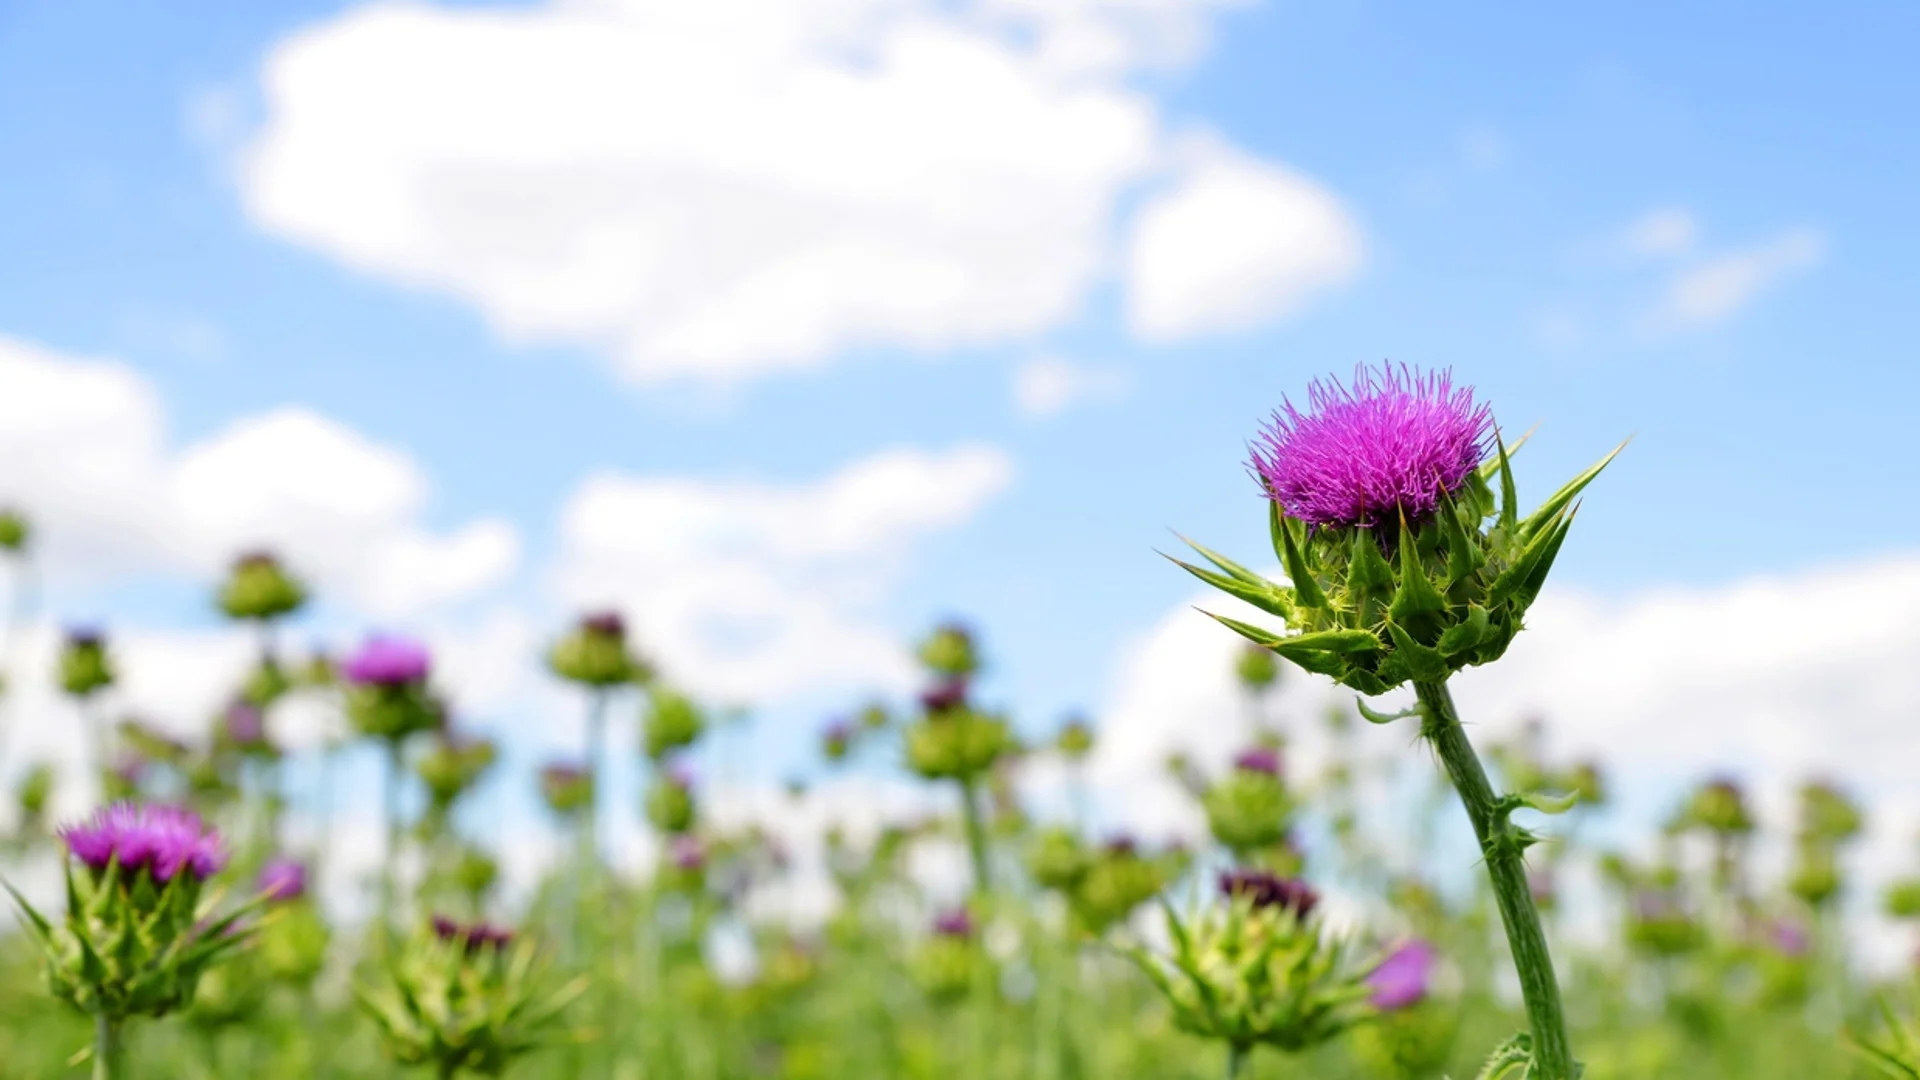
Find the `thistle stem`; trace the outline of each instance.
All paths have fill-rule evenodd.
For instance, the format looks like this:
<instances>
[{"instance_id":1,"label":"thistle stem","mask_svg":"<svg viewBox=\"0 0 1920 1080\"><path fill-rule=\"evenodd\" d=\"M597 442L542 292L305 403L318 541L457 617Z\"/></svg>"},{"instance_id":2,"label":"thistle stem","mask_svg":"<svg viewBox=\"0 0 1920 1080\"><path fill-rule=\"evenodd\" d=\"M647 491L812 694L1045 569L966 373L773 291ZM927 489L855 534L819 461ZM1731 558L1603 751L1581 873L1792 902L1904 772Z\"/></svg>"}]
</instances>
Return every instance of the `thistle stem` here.
<instances>
[{"instance_id":1,"label":"thistle stem","mask_svg":"<svg viewBox=\"0 0 1920 1080\"><path fill-rule=\"evenodd\" d=\"M1229 1043L1226 1070L1227 1080L1238 1080L1244 1070L1249 1053L1249 1047L1238 1043Z\"/></svg>"},{"instance_id":2,"label":"thistle stem","mask_svg":"<svg viewBox=\"0 0 1920 1080\"><path fill-rule=\"evenodd\" d=\"M1422 734L1430 741L1464 804L1479 842L1513 956L1532 1033L1532 1055L1529 1076L1541 1080L1573 1080L1574 1070L1561 999L1542 925L1531 894L1520 848L1495 832L1505 827L1493 788L1461 724L1453 699L1444 682L1415 682L1415 689L1425 714Z\"/></svg>"},{"instance_id":3,"label":"thistle stem","mask_svg":"<svg viewBox=\"0 0 1920 1080\"><path fill-rule=\"evenodd\" d=\"M384 922L391 924L397 897L398 860L401 841L401 828L399 804L404 766L401 743L397 740L388 740L384 798L384 814L386 821L386 840L382 881L381 915Z\"/></svg>"},{"instance_id":4,"label":"thistle stem","mask_svg":"<svg viewBox=\"0 0 1920 1080\"><path fill-rule=\"evenodd\" d=\"M963 818L973 873L975 895L985 896L990 888L990 883L985 833L976 793L977 784L972 776L960 780Z\"/></svg>"},{"instance_id":5,"label":"thistle stem","mask_svg":"<svg viewBox=\"0 0 1920 1080\"><path fill-rule=\"evenodd\" d=\"M94 1080L119 1080L125 1075L122 1065L122 1042L121 1021L103 1014L95 1014L95 1029L93 1075Z\"/></svg>"},{"instance_id":6,"label":"thistle stem","mask_svg":"<svg viewBox=\"0 0 1920 1080\"><path fill-rule=\"evenodd\" d=\"M590 693L587 717L587 739L586 756L591 795L584 821L583 852L588 861L597 861L599 857L598 832L598 821L604 796L605 779L603 775L605 723L608 695L604 689L594 688Z\"/></svg>"}]
</instances>

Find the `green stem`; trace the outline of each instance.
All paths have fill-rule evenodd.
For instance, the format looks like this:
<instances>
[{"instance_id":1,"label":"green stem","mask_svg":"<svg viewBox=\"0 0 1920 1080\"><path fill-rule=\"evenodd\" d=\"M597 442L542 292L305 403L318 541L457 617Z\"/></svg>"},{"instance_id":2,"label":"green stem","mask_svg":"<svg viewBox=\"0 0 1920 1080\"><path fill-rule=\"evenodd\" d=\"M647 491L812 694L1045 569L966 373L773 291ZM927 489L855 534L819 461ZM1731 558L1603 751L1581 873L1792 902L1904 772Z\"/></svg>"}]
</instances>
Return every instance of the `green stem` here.
<instances>
[{"instance_id":1,"label":"green stem","mask_svg":"<svg viewBox=\"0 0 1920 1080\"><path fill-rule=\"evenodd\" d=\"M386 821L386 840L382 881L381 913L383 921L391 927L397 897L397 880L401 833L399 802L404 766L401 743L397 740L388 740L384 800L384 814Z\"/></svg>"},{"instance_id":2,"label":"green stem","mask_svg":"<svg viewBox=\"0 0 1920 1080\"><path fill-rule=\"evenodd\" d=\"M1227 1080L1236 1080L1241 1076L1249 1056L1249 1047L1238 1043L1229 1043L1226 1070Z\"/></svg>"},{"instance_id":3,"label":"green stem","mask_svg":"<svg viewBox=\"0 0 1920 1080\"><path fill-rule=\"evenodd\" d=\"M93 1074L94 1080L120 1080L125 1074L122 1064L122 1042L121 1021L103 1014L95 1014L95 1030Z\"/></svg>"},{"instance_id":4,"label":"green stem","mask_svg":"<svg viewBox=\"0 0 1920 1080\"><path fill-rule=\"evenodd\" d=\"M602 766L604 758L604 734L608 695L605 690L596 688L591 691L587 719L587 741L586 754L591 796L584 823L583 850L588 859L597 860L599 856L598 833L598 821L604 796L605 779Z\"/></svg>"},{"instance_id":5,"label":"green stem","mask_svg":"<svg viewBox=\"0 0 1920 1080\"><path fill-rule=\"evenodd\" d=\"M989 893L990 883L985 833L976 795L976 782L971 776L960 780L963 805L963 818L972 866L975 892L978 897Z\"/></svg>"},{"instance_id":6,"label":"green stem","mask_svg":"<svg viewBox=\"0 0 1920 1080\"><path fill-rule=\"evenodd\" d=\"M1505 837L1494 835L1506 825L1491 784L1463 729L1453 700L1445 682L1415 682L1415 689L1426 716L1422 734L1431 742L1463 802L1479 842L1513 956L1532 1033L1532 1061L1528 1075L1536 1080L1573 1080L1574 1068L1560 995L1542 925L1528 885L1521 849Z\"/></svg>"}]
</instances>

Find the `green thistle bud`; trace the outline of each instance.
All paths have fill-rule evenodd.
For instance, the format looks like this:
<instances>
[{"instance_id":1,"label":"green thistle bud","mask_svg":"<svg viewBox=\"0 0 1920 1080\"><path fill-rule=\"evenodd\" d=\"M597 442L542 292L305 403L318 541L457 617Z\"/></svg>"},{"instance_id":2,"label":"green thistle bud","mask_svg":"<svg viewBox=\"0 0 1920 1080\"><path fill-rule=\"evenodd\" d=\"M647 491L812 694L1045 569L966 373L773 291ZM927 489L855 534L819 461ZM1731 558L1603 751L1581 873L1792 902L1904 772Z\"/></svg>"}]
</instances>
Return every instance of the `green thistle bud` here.
<instances>
[{"instance_id":1,"label":"green thistle bud","mask_svg":"<svg viewBox=\"0 0 1920 1080\"><path fill-rule=\"evenodd\" d=\"M1235 673L1240 684L1249 691L1257 693L1267 690L1277 681L1279 670L1274 654L1266 649L1250 644L1240 652L1235 662Z\"/></svg>"},{"instance_id":2,"label":"green thistle bud","mask_svg":"<svg viewBox=\"0 0 1920 1080\"><path fill-rule=\"evenodd\" d=\"M471 846L462 848L453 868L453 877L458 887L473 903L476 908L480 907L493 888L499 877L499 863L485 851Z\"/></svg>"},{"instance_id":3,"label":"green thistle bud","mask_svg":"<svg viewBox=\"0 0 1920 1080\"><path fill-rule=\"evenodd\" d=\"M935 920L933 933L920 945L911 958L911 975L931 1003L938 1005L951 1005L965 998L987 972L988 961L978 943L973 921L965 910L944 913Z\"/></svg>"},{"instance_id":4,"label":"green thistle bud","mask_svg":"<svg viewBox=\"0 0 1920 1080\"><path fill-rule=\"evenodd\" d=\"M588 986L584 976L557 988L550 987L533 944L486 926L462 926L437 917L432 927L418 932L388 960L376 983L355 988L362 1008L374 1019L389 1055L403 1064L433 1066L443 1078L465 1071L487 1076L499 1076L515 1060L552 1039L561 1014Z\"/></svg>"},{"instance_id":5,"label":"green thistle bud","mask_svg":"<svg viewBox=\"0 0 1920 1080\"><path fill-rule=\"evenodd\" d=\"M242 686L241 698L257 708L266 709L290 691L294 685L294 679L271 657L266 657L257 663L248 674Z\"/></svg>"},{"instance_id":6,"label":"green thistle bud","mask_svg":"<svg viewBox=\"0 0 1920 1080\"><path fill-rule=\"evenodd\" d=\"M1235 874L1224 882L1230 900L1203 913L1190 925L1167 909L1167 928L1174 952L1162 958L1135 948L1130 954L1170 1004L1178 1028L1227 1044L1237 1056L1260 1044L1296 1053L1333 1039L1372 1014L1366 966L1353 963L1346 944L1326 933L1312 916L1313 894L1298 884Z\"/></svg>"},{"instance_id":7,"label":"green thistle bud","mask_svg":"<svg viewBox=\"0 0 1920 1080\"><path fill-rule=\"evenodd\" d=\"M1441 1074L1451 1057L1461 1025L1458 1006L1430 999L1408 1008L1385 1013L1354 1029L1352 1044L1355 1055L1366 1069L1366 1075L1384 1080L1428 1080Z\"/></svg>"},{"instance_id":8,"label":"green thistle bud","mask_svg":"<svg viewBox=\"0 0 1920 1080\"><path fill-rule=\"evenodd\" d=\"M690 778L676 770L668 770L656 777L647 791L644 808L648 820L664 833L678 835L692 830L696 816L696 806Z\"/></svg>"},{"instance_id":9,"label":"green thistle bud","mask_svg":"<svg viewBox=\"0 0 1920 1080\"><path fill-rule=\"evenodd\" d=\"M68 695L83 699L111 686L117 676L102 633L88 629L74 629L67 633L57 661L59 684Z\"/></svg>"},{"instance_id":10,"label":"green thistle bud","mask_svg":"<svg viewBox=\"0 0 1920 1080\"><path fill-rule=\"evenodd\" d=\"M263 973L273 980L300 987L310 986L324 966L331 937L327 923L311 900L305 897L275 905L275 916L262 927L258 937L257 958Z\"/></svg>"},{"instance_id":11,"label":"green thistle bud","mask_svg":"<svg viewBox=\"0 0 1920 1080\"><path fill-rule=\"evenodd\" d=\"M1048 827L1037 834L1028 849L1025 861L1029 872L1037 884L1046 889L1065 891L1075 888L1088 871L1092 859L1076 833L1064 827Z\"/></svg>"},{"instance_id":12,"label":"green thistle bud","mask_svg":"<svg viewBox=\"0 0 1920 1080\"><path fill-rule=\"evenodd\" d=\"M1279 755L1274 751L1251 750L1242 754L1228 775L1208 786L1201 798L1212 836L1243 861L1259 851L1280 845L1287 836L1293 804L1280 773Z\"/></svg>"},{"instance_id":13,"label":"green thistle bud","mask_svg":"<svg viewBox=\"0 0 1920 1080\"><path fill-rule=\"evenodd\" d=\"M21 512L13 508L0 508L0 551L16 554L26 550L31 540L32 534L30 522Z\"/></svg>"},{"instance_id":14,"label":"green thistle bud","mask_svg":"<svg viewBox=\"0 0 1920 1080\"><path fill-rule=\"evenodd\" d=\"M604 688L645 680L651 673L645 664L629 650L624 619L618 613L606 612L585 617L551 648L548 658L549 667L557 676L587 687Z\"/></svg>"},{"instance_id":15,"label":"green thistle bud","mask_svg":"<svg viewBox=\"0 0 1920 1080\"><path fill-rule=\"evenodd\" d=\"M930 672L944 679L962 679L970 677L979 670L979 658L971 631L959 623L949 623L937 627L918 649L918 656Z\"/></svg>"},{"instance_id":16,"label":"green thistle bud","mask_svg":"<svg viewBox=\"0 0 1920 1080\"><path fill-rule=\"evenodd\" d=\"M1741 787L1732 779L1720 778L1708 782L1696 790L1683 812L1684 823L1723 836L1742 836L1752 832L1755 824Z\"/></svg>"},{"instance_id":17,"label":"green thistle bud","mask_svg":"<svg viewBox=\"0 0 1920 1080\"><path fill-rule=\"evenodd\" d=\"M1083 720L1076 718L1065 724L1058 735L1055 744L1057 750L1070 761L1083 761L1093 750L1095 743L1093 728Z\"/></svg>"},{"instance_id":18,"label":"green thistle bud","mask_svg":"<svg viewBox=\"0 0 1920 1080\"><path fill-rule=\"evenodd\" d=\"M1796 860L1789 874L1788 890L1812 907L1822 907L1839 894L1843 884L1833 844L1804 838L1797 846Z\"/></svg>"},{"instance_id":19,"label":"green thistle bud","mask_svg":"<svg viewBox=\"0 0 1920 1080\"><path fill-rule=\"evenodd\" d=\"M26 772L16 787L16 799L22 818L29 822L38 822L43 816L56 785L57 775L54 769L45 762L36 762Z\"/></svg>"},{"instance_id":20,"label":"green thistle bud","mask_svg":"<svg viewBox=\"0 0 1920 1080\"><path fill-rule=\"evenodd\" d=\"M674 751L691 745L698 740L705 727L705 720L700 710L689 697L663 687L657 687L651 693L649 706L643 722L643 739L647 756L658 762Z\"/></svg>"},{"instance_id":21,"label":"green thistle bud","mask_svg":"<svg viewBox=\"0 0 1920 1080\"><path fill-rule=\"evenodd\" d=\"M1820 781L1810 781L1800 787L1799 830L1802 837L1809 840L1821 840L1837 844L1852 840L1860 834L1864 826L1863 816L1857 804L1843 791L1832 784Z\"/></svg>"},{"instance_id":22,"label":"green thistle bud","mask_svg":"<svg viewBox=\"0 0 1920 1080\"><path fill-rule=\"evenodd\" d=\"M1128 918L1141 905L1161 892L1179 867L1177 860L1143 858L1131 841L1121 840L1110 844L1092 860L1069 894L1070 905L1076 919L1089 933L1098 936Z\"/></svg>"},{"instance_id":23,"label":"green thistle bud","mask_svg":"<svg viewBox=\"0 0 1920 1080\"><path fill-rule=\"evenodd\" d=\"M431 749L416 761L415 769L428 790L433 811L443 816L461 796L473 788L495 763L497 752L491 740L442 737L434 741Z\"/></svg>"},{"instance_id":24,"label":"green thistle bud","mask_svg":"<svg viewBox=\"0 0 1920 1080\"><path fill-rule=\"evenodd\" d=\"M929 714L907 728L905 734L906 758L910 768L923 778L966 780L979 777L991 770L995 762L1014 746L1008 721L964 707Z\"/></svg>"},{"instance_id":25,"label":"green thistle bud","mask_svg":"<svg viewBox=\"0 0 1920 1080\"><path fill-rule=\"evenodd\" d=\"M433 698L424 684L352 684L346 702L346 713L355 730L364 736L392 743L403 742L415 734L433 730L440 725L442 713L440 704Z\"/></svg>"},{"instance_id":26,"label":"green thistle bud","mask_svg":"<svg viewBox=\"0 0 1920 1080\"><path fill-rule=\"evenodd\" d=\"M282 567L275 556L268 552L251 552L236 560L225 583L219 588L217 605L228 617L239 620L267 621L294 613L308 600L305 587Z\"/></svg>"},{"instance_id":27,"label":"green thistle bud","mask_svg":"<svg viewBox=\"0 0 1920 1080\"><path fill-rule=\"evenodd\" d=\"M1890 917L1903 920L1920 919L1920 878L1908 878L1891 883L1887 888L1883 898L1883 908Z\"/></svg>"}]
</instances>

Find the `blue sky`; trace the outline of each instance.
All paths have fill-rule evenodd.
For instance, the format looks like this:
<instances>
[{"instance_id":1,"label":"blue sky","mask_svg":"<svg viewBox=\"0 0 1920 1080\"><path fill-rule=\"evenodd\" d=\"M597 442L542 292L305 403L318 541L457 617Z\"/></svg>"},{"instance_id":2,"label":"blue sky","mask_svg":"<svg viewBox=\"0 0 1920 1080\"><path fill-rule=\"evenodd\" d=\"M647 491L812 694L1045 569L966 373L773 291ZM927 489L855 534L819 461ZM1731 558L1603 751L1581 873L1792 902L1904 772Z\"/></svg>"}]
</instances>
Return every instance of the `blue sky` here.
<instances>
[{"instance_id":1,"label":"blue sky","mask_svg":"<svg viewBox=\"0 0 1920 1080\"><path fill-rule=\"evenodd\" d=\"M72 357L115 357L158 390L173 447L212 436L243 417L300 404L413 457L430 481L425 528L499 515L526 545L515 570L479 603L517 602L554 626L565 614L546 591L564 501L593 472L802 485L889 447L997 446L1013 465L1009 485L953 526L927 535L888 583L881 619L903 635L954 612L982 626L1006 694L1043 728L1060 709L1106 702L1122 650L1193 593L1155 554L1175 529L1257 558L1264 518L1240 464L1245 440L1266 411L1313 376L1384 358L1452 369L1481 388L1510 430L1541 426L1523 461L1522 488L1540 494L1630 434L1636 441L1591 495L1557 579L1613 597L1665 586L1710 587L1911 551L1920 520L1900 466L1920 396L1915 365L1919 143L1908 132L1920 81L1906 52L1920 27L1913 5L1480 5L1471 14L1419 4L1282 2L1193 8L1211 42L1186 62L1114 76L1151 103L1169 137L1200 130L1248 155L1295 170L1335 197L1363 236L1364 256L1351 278L1253 327L1149 342L1129 330L1118 274L1102 274L1041 328L926 349L886 341L835 350L816 367L715 384L698 378L636 384L592 343L518 341L497 331L469 298L405 283L264 227L239 192L234 161L272 119L259 87L269 52L293 34L356 10L352 5L237 2L176 6L0 0L0 333ZM198 581L121 573L56 589L54 604L204 625ZM1040 356L1091 366L1125 386L1044 417L1022 413L1008 390L1017 370ZM1722 286L1687 315L1659 314L1688 276L1720 270ZM1128 184L1113 232L1165 185Z\"/></svg>"}]
</instances>

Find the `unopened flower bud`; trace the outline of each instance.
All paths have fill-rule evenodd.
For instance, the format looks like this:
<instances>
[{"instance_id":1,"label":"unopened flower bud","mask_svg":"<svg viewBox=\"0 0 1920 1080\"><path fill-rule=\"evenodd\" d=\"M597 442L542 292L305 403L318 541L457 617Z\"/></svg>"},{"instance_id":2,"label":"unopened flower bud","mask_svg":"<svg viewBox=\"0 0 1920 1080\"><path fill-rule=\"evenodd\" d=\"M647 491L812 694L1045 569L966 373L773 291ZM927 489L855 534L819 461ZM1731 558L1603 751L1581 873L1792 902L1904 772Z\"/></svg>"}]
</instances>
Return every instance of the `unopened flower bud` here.
<instances>
[{"instance_id":1,"label":"unopened flower bud","mask_svg":"<svg viewBox=\"0 0 1920 1080\"><path fill-rule=\"evenodd\" d=\"M960 623L948 623L937 627L918 649L919 657L931 672L946 679L965 679L979 670L979 660L971 631Z\"/></svg>"},{"instance_id":2,"label":"unopened flower bud","mask_svg":"<svg viewBox=\"0 0 1920 1080\"><path fill-rule=\"evenodd\" d=\"M242 555L233 565L217 596L218 607L232 619L266 621L290 614L304 605L307 595L304 586L284 569L272 552L257 551Z\"/></svg>"},{"instance_id":3,"label":"unopened flower bud","mask_svg":"<svg viewBox=\"0 0 1920 1080\"><path fill-rule=\"evenodd\" d=\"M647 756L657 762L674 751L691 745L698 740L706 725L701 710L689 697L664 687L656 687L650 695L650 703L643 722L643 739Z\"/></svg>"},{"instance_id":4,"label":"unopened flower bud","mask_svg":"<svg viewBox=\"0 0 1920 1080\"><path fill-rule=\"evenodd\" d=\"M102 633L95 629L81 627L68 630L58 660L58 674L61 687L68 695L84 699L112 685L115 680L115 670Z\"/></svg>"},{"instance_id":5,"label":"unopened flower bud","mask_svg":"<svg viewBox=\"0 0 1920 1080\"><path fill-rule=\"evenodd\" d=\"M31 540L32 532L28 519L19 511L13 508L0 508L0 551L16 554L26 550Z\"/></svg>"}]
</instances>

